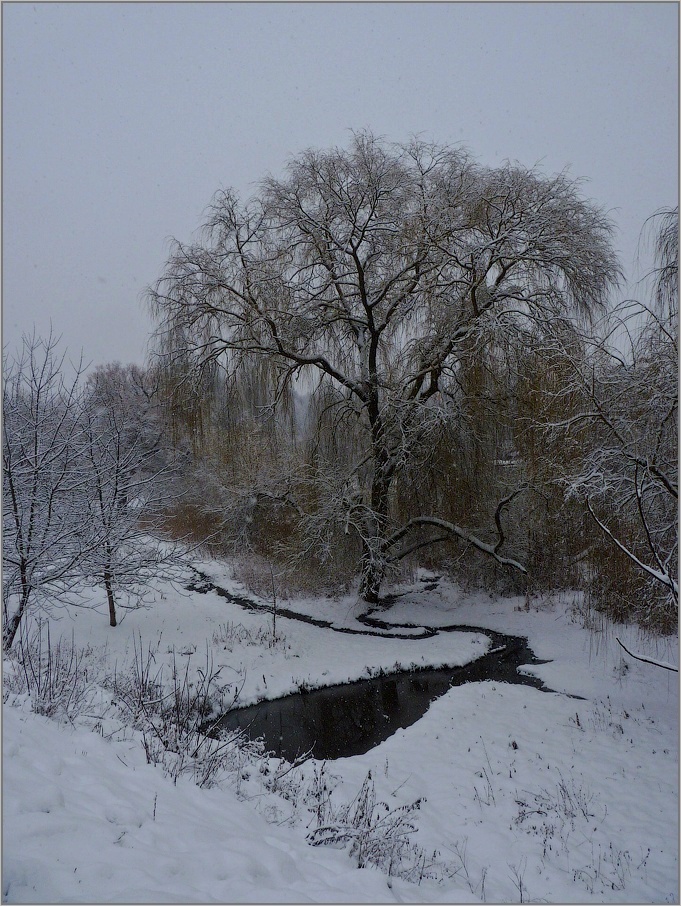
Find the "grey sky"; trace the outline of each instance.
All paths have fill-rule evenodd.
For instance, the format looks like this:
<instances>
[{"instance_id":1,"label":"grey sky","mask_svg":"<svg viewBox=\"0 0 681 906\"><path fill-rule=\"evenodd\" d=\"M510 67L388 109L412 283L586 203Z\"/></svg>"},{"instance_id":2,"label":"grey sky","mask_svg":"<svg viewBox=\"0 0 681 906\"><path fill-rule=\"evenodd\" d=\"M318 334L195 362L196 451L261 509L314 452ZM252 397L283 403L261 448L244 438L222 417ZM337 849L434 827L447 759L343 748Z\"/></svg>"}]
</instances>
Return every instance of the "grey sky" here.
<instances>
[{"instance_id":1,"label":"grey sky","mask_svg":"<svg viewBox=\"0 0 681 906\"><path fill-rule=\"evenodd\" d=\"M391 140L406 140L413 132L441 142L464 143L482 163L497 164L507 157L552 173L569 166L571 175L589 179L583 191L611 212L619 228L616 244L631 278L640 227L653 210L676 203L678 188L678 7L677 3L359 3L347 4L3 3L3 342L11 347L34 325L45 334L51 321L72 352L95 362L142 361L151 324L139 302L143 289L161 273L169 236L189 240L215 190L232 185L245 195L266 172L279 173L288 156L307 147L346 144L349 129L367 127Z\"/></svg>"}]
</instances>

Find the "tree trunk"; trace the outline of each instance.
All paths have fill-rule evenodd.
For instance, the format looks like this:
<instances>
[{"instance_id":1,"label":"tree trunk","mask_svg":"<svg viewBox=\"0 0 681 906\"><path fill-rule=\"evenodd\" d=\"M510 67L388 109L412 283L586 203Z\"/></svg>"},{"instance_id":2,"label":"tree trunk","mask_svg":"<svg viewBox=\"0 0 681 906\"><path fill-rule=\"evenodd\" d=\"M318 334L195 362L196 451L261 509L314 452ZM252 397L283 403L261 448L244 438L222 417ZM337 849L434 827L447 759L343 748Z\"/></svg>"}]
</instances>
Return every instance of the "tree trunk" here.
<instances>
[{"instance_id":1,"label":"tree trunk","mask_svg":"<svg viewBox=\"0 0 681 906\"><path fill-rule=\"evenodd\" d=\"M388 512L388 496L393 471L388 464L389 457L385 449L381 449L375 458L374 471L374 478L371 489L371 513L367 520L366 533L364 538L361 569L360 597L368 603L375 604L379 601L380 588L385 575L385 543Z\"/></svg>"},{"instance_id":2,"label":"tree trunk","mask_svg":"<svg viewBox=\"0 0 681 906\"><path fill-rule=\"evenodd\" d=\"M19 609L13 614L3 631L3 648L7 653L11 648L20 624L25 609L25 605L20 605Z\"/></svg>"},{"instance_id":3,"label":"tree trunk","mask_svg":"<svg viewBox=\"0 0 681 906\"><path fill-rule=\"evenodd\" d=\"M104 570L104 582L106 590L109 608L110 627L116 627L117 623L115 605L115 600L113 591L111 574L109 570Z\"/></svg>"},{"instance_id":4,"label":"tree trunk","mask_svg":"<svg viewBox=\"0 0 681 906\"><path fill-rule=\"evenodd\" d=\"M3 649L8 652L11 648L15 637L20 625L28 603L29 592L25 591L22 595L19 606L13 615L7 622L3 629Z\"/></svg>"},{"instance_id":5,"label":"tree trunk","mask_svg":"<svg viewBox=\"0 0 681 906\"><path fill-rule=\"evenodd\" d=\"M377 561L369 545L365 544L361 563L362 569L359 593L362 600L370 604L376 604L379 600L379 594L385 570L382 562Z\"/></svg>"},{"instance_id":6,"label":"tree trunk","mask_svg":"<svg viewBox=\"0 0 681 906\"><path fill-rule=\"evenodd\" d=\"M6 621L6 625L3 628L3 648L6 652L10 650L24 614L26 610L31 592L31 588L28 579L28 573L26 564L26 560L22 557L22 563L20 567L21 584L22 590L19 606L14 614Z\"/></svg>"}]
</instances>

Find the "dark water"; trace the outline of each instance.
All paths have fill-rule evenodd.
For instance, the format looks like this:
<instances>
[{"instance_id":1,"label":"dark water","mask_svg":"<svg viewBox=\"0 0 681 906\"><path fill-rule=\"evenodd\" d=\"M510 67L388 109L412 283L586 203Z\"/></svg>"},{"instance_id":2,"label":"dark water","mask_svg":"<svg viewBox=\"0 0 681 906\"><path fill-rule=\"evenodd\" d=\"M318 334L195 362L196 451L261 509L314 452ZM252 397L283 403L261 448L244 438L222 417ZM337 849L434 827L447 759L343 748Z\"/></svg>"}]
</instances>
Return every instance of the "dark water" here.
<instances>
[{"instance_id":1,"label":"dark water","mask_svg":"<svg viewBox=\"0 0 681 906\"><path fill-rule=\"evenodd\" d=\"M211 732L243 730L252 738L263 737L267 750L290 761L309 751L317 759L333 759L363 754L394 734L398 729L408 727L423 716L432 701L454 687L465 683L487 680L525 685L546 692L552 692L538 678L520 673L517 668L527 665L545 663L534 656L525 638L502 634L488 629L459 624L433 628L389 623L369 615L358 618L368 628L361 630L335 627L326 621L302 615L284 608L277 608L277 616L299 620L336 631L407 638L417 644L420 639L432 637L441 632L482 633L491 639L490 651L472 663L458 668L429 668L358 681L290 695L228 712L221 717ZM193 585L192 590L204 592L212 591L250 610L269 610L246 598L239 598L213 584L207 577L201 574L201 582Z\"/></svg>"},{"instance_id":2,"label":"dark water","mask_svg":"<svg viewBox=\"0 0 681 906\"><path fill-rule=\"evenodd\" d=\"M522 664L539 663L529 650L523 638L501 637L507 641L502 650L490 652L472 663L460 668L428 669L378 677L291 695L229 712L220 719L217 729L245 730L251 738L263 737L268 750L289 760L309 751L317 759L336 759L365 753L392 735L400 728L406 728L421 718L432 701L453 687L469 682L485 680L522 684L549 692L537 678L519 673L517 667Z\"/></svg>"}]
</instances>

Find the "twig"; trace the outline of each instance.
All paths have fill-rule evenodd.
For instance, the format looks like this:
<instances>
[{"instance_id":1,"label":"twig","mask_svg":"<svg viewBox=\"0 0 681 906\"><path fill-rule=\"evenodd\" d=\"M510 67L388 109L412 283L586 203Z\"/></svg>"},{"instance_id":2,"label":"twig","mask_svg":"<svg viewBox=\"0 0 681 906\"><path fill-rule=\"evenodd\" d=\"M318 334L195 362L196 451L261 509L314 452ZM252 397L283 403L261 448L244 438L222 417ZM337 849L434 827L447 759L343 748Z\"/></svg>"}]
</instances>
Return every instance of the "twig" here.
<instances>
[{"instance_id":1,"label":"twig","mask_svg":"<svg viewBox=\"0 0 681 906\"><path fill-rule=\"evenodd\" d=\"M391 795L394 796L408 781L411 778L412 774L410 774L396 789L392 791Z\"/></svg>"},{"instance_id":2,"label":"twig","mask_svg":"<svg viewBox=\"0 0 681 906\"><path fill-rule=\"evenodd\" d=\"M312 758L312 749L310 749L302 755L297 757L291 765L287 769L282 772L277 772L272 780L276 782L295 768L301 765Z\"/></svg>"}]
</instances>

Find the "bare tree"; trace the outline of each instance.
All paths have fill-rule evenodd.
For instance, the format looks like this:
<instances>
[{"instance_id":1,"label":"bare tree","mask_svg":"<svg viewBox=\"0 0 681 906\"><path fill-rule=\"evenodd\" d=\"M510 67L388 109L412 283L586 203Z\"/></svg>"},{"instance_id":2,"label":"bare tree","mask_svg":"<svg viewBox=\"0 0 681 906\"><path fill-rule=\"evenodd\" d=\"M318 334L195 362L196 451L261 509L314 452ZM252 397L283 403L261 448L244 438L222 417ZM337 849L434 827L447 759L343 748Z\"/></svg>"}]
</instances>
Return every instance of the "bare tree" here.
<instances>
[{"instance_id":1,"label":"bare tree","mask_svg":"<svg viewBox=\"0 0 681 906\"><path fill-rule=\"evenodd\" d=\"M595 487L593 478L584 476L578 485L586 495L587 506L593 519L607 538L645 574L664 587L678 610L678 343L671 324L664 324L651 310L646 328L636 336L630 360L619 363L591 382L590 401L595 410L603 443L590 457L592 470L600 469L600 479ZM599 515L599 502L611 513L615 502L620 515L627 514L636 526L636 536L630 539L609 525L607 515Z\"/></svg>"},{"instance_id":2,"label":"bare tree","mask_svg":"<svg viewBox=\"0 0 681 906\"><path fill-rule=\"evenodd\" d=\"M678 277L679 251L679 211L678 206L674 208L662 209L649 217L644 227L642 239L647 238L647 234L652 234L655 264L651 272L646 275L653 283L653 299L657 314L668 320L678 319L679 314L678 303L679 294Z\"/></svg>"},{"instance_id":3,"label":"bare tree","mask_svg":"<svg viewBox=\"0 0 681 906\"><path fill-rule=\"evenodd\" d=\"M562 174L549 178L514 164L491 170L477 165L464 150L416 141L392 146L366 133L355 134L349 150L307 151L289 163L285 179L266 178L258 195L243 207L229 190L214 197L202 244L187 246L177 243L163 275L149 295L159 322L160 351L169 364L178 359L192 364L186 373L204 374L219 365L235 376L246 363L265 358L270 366L272 405L276 405L295 379L310 391L327 393L337 427L352 439L353 456L341 475L334 474L324 520L333 519L359 540L361 547L361 596L375 602L387 567L424 544L456 538L506 566L524 570L523 564L503 552L502 514L515 498L518 488L508 488L495 507L495 517L485 538L433 513L418 513L402 523L396 522L390 504L396 476L457 417L457 377L465 359L475 358L490 338L560 313L586 313L603 304L619 271L610 246L611 224L599 210L581 198L577 185ZM295 498L296 480L278 495L315 536L325 510Z\"/></svg>"},{"instance_id":4,"label":"bare tree","mask_svg":"<svg viewBox=\"0 0 681 906\"><path fill-rule=\"evenodd\" d=\"M100 542L91 548L83 564L83 572L104 584L107 598L110 626L117 626L116 594L125 588L139 595L146 581L166 559L153 535L158 528L161 506L169 501L168 479L171 466L161 447L162 432L152 404L154 391L142 370L133 365L126 368L114 364L98 368L88 379L82 409L84 474L86 478L81 513Z\"/></svg>"},{"instance_id":5,"label":"bare tree","mask_svg":"<svg viewBox=\"0 0 681 906\"><path fill-rule=\"evenodd\" d=\"M116 589L141 588L161 564L178 560L177 551L168 547L164 552L148 537L158 526L161 506L170 502L170 492L163 480L170 474L170 464L159 444L160 425L154 418L152 392L141 369L111 366L94 371L83 388L82 368L69 366L58 350L60 342L51 335L45 340L26 336L18 357L5 356L3 398L3 646L9 650L25 617L35 611L76 604L82 587L94 578L106 588L111 626L116 626ZM70 381L64 374L72 369Z\"/></svg>"},{"instance_id":6,"label":"bare tree","mask_svg":"<svg viewBox=\"0 0 681 906\"><path fill-rule=\"evenodd\" d=\"M22 350L16 358L5 356L3 403L3 646L9 650L25 615L36 606L45 608L60 602L80 581L82 561L96 543L81 517L78 502L83 491L82 440L79 387L82 370L78 368L70 382L66 382L63 373L64 355L58 354L58 341L52 335L43 341L35 336L23 338Z\"/></svg>"},{"instance_id":7,"label":"bare tree","mask_svg":"<svg viewBox=\"0 0 681 906\"><path fill-rule=\"evenodd\" d=\"M612 551L619 551L645 582L661 590L665 609L678 613L678 239L678 211L665 213L660 219L652 307L626 300L615 307L603 320L602 329L577 336L572 328L559 320L552 321L541 340L545 358L562 377L554 393L546 393L540 422L547 443L556 442L560 450L560 462L553 458L553 475L572 497L582 500L592 521ZM637 603L630 614L645 620L659 604L659 595L639 593Z\"/></svg>"}]
</instances>

